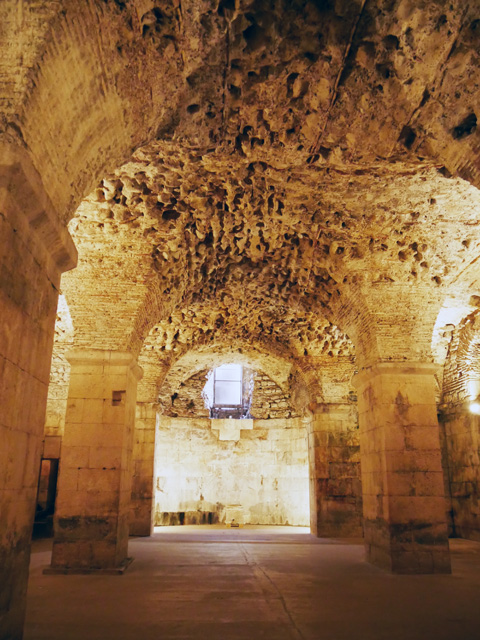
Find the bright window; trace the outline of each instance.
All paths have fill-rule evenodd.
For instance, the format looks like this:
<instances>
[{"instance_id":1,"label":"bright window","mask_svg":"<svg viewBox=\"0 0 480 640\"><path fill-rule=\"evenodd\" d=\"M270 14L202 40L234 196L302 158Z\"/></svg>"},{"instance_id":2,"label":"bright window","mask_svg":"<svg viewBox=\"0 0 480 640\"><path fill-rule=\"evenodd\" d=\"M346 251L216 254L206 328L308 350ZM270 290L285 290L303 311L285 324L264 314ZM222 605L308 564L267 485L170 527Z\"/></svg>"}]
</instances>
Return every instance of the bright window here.
<instances>
[{"instance_id":1,"label":"bright window","mask_svg":"<svg viewBox=\"0 0 480 640\"><path fill-rule=\"evenodd\" d=\"M227 364L216 368L214 371L213 390L214 391L213 404L217 406L229 406L240 405L242 402L242 383L243 373L241 365L233 364Z\"/></svg>"}]
</instances>

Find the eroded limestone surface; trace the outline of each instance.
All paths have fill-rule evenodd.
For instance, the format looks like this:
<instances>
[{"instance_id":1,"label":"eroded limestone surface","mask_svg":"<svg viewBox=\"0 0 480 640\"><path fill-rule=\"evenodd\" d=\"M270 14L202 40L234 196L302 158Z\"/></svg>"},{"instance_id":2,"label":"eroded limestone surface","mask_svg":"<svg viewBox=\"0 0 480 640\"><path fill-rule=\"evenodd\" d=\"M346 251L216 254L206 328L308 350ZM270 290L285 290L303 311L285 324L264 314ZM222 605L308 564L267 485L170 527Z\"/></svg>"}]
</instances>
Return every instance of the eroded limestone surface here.
<instances>
[{"instance_id":1,"label":"eroded limestone surface","mask_svg":"<svg viewBox=\"0 0 480 640\"><path fill-rule=\"evenodd\" d=\"M162 417L158 422L156 438L155 509L155 525L180 524L202 524L227 522L229 505L237 505L241 518L241 524L273 524L308 525L308 454L306 430L298 419L240 420L226 420ZM232 429L232 435L219 433L218 422L227 423Z\"/></svg>"},{"instance_id":2,"label":"eroded limestone surface","mask_svg":"<svg viewBox=\"0 0 480 640\"><path fill-rule=\"evenodd\" d=\"M127 354L144 369L144 380L130 390L138 399L134 460L134 507L148 527L148 500L152 491L151 446L159 392L170 371L183 381L232 357L269 377L291 401L294 410L323 433L315 444L315 429L308 434L316 453L310 479L328 489L329 443L347 442L354 449L335 490L342 505L341 488L358 484L355 396L350 383L356 369L363 375L360 423L370 548L391 566L392 543L411 550L400 563L404 570L446 570L438 447L435 443L435 400L443 393L444 414L454 416L448 462L458 481L470 536L477 505L462 499L478 490L476 421L466 419L460 375L476 381L476 350L454 352L471 330L464 325L479 306L480 182L478 111L480 16L478 2L298 0L156 0L33 2L0 2L0 124L2 264L1 303L5 321L0 333L2 455L4 469L0 497L10 530L1 534L2 602L14 603L0 614L0 634L20 638L32 517L60 274L75 264L75 253L66 232L67 221L79 253L79 267L61 279L71 318L76 349ZM57 334L47 427L60 438L64 403L79 399L72 389L67 398L69 331ZM121 513L115 512L114 498L104 508L122 522L122 554L125 548L131 441L122 443ZM72 475L80 510L101 461L94 457ZM317 418L325 405L343 404L347 422ZM428 448L437 481L432 489L421 448ZM407 438L409 430L429 426L427 440ZM386 391L382 387L389 366L400 373ZM328 492L314 494L314 507L320 513ZM106 385L105 402L122 389ZM358 485L349 513L357 518ZM425 394L417 395L414 380L424 380ZM70 422L88 426L88 413ZM126 436L133 431L133 401ZM452 335L444 383L442 369ZM97 382L104 384L105 371L98 371ZM92 399L89 387L80 399ZM31 406L23 401L28 388Z\"/></svg>"},{"instance_id":3,"label":"eroded limestone surface","mask_svg":"<svg viewBox=\"0 0 480 640\"><path fill-rule=\"evenodd\" d=\"M176 144L158 143L152 148L137 152L137 161L127 164L117 175L107 180L82 205L70 227L83 255L79 268L65 277L64 287L82 294L72 298L72 312L82 326L78 340L96 340L135 348L157 321L168 323L163 331L166 350L176 335L175 321L181 322L183 331L197 321L203 332L229 330L233 323L234 332L255 339L260 333L263 340L284 343L293 332L288 349L303 355L322 350L343 354L345 340L329 322L342 323L342 309L364 286L391 284L390 289L418 288L428 292L434 307L456 278L455 273L472 261L480 242L474 233L480 205L476 190L460 180L445 179L433 166L413 166L402 162L323 169L307 165L286 168L271 150L267 161L254 161L213 149L208 152L191 151ZM101 323L111 323L116 318L107 335L101 335ZM94 307L96 315L81 310ZM112 243L115 250L103 250ZM132 331L132 312L136 319Z\"/></svg>"}]
</instances>

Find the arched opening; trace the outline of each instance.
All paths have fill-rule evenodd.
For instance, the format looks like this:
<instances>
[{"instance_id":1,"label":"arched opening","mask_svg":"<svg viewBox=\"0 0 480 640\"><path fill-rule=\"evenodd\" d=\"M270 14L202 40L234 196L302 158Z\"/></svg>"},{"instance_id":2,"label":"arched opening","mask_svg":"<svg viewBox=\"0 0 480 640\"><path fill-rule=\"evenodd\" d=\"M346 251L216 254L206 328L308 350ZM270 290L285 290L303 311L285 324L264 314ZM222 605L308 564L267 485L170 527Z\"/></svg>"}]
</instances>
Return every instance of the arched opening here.
<instances>
[{"instance_id":1,"label":"arched opening","mask_svg":"<svg viewBox=\"0 0 480 640\"><path fill-rule=\"evenodd\" d=\"M0 465L6 527L2 532L1 597L8 638L21 635L28 552L39 462L55 311L61 272L74 266L75 256L65 225L87 190L98 187L78 211L80 263L77 275L63 279L76 331L65 433L62 531L64 551L78 543L80 562L94 570L106 562L96 542L112 543L107 564L117 565L126 554L132 431L136 428L135 405L141 420L150 420L153 400L144 385L140 402L135 399L140 372L135 361L153 324L159 322L160 366L168 370L191 340L212 347L219 336L262 346L322 380L304 406L310 415L309 450L316 453L310 479L320 500L316 507L337 528L358 504L358 445L355 398L343 375L354 360L342 327L355 342L361 381L358 396L362 436L369 557L395 570L448 571L435 415L436 378L428 343L432 318L443 297L456 292L456 275L469 273L466 289L477 296L479 198L478 86L471 82L478 69L478 20L476 4L379 7L361 1L347 12L343 2L273 3L271 9L226 0L206 8L197 2L79 2L26 4L7 0L1 3L0 84L2 278L1 287L2 325L0 335L2 383ZM464 455L469 474L476 474L474 428ZM198 311L202 303L213 310L211 319ZM147 456L135 460L139 478Z\"/></svg>"},{"instance_id":2,"label":"arched opening","mask_svg":"<svg viewBox=\"0 0 480 640\"><path fill-rule=\"evenodd\" d=\"M204 369L184 379L181 368L168 374L160 390L155 436L154 521L155 526L187 524L207 524L272 525L309 526L309 496L308 435L301 417L292 405L290 395L264 372L228 359L214 367Z\"/></svg>"}]
</instances>

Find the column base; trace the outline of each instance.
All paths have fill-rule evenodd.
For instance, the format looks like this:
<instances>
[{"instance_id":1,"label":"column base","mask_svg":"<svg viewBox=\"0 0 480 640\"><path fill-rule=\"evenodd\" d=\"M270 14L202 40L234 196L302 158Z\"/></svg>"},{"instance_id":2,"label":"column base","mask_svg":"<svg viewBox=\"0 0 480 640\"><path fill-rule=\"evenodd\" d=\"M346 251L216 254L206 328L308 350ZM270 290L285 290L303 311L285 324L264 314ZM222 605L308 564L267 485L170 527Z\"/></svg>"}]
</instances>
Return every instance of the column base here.
<instances>
[{"instance_id":1,"label":"column base","mask_svg":"<svg viewBox=\"0 0 480 640\"><path fill-rule=\"evenodd\" d=\"M355 514L351 515L342 511L334 512L330 513L330 521L322 521L311 526L311 530L312 534L319 538L363 538L363 524L362 517Z\"/></svg>"},{"instance_id":2,"label":"column base","mask_svg":"<svg viewBox=\"0 0 480 640\"><path fill-rule=\"evenodd\" d=\"M135 559L131 557L129 558L125 558L123 562L117 567L102 568L76 567L69 568L61 567L54 567L50 566L43 569L43 575L69 575L82 574L117 575L122 575L126 571L133 561Z\"/></svg>"},{"instance_id":3,"label":"column base","mask_svg":"<svg viewBox=\"0 0 480 640\"><path fill-rule=\"evenodd\" d=\"M132 497L131 509L130 511L129 534L130 537L147 537L151 536L153 532L152 503L152 498L151 496L146 499L136 499Z\"/></svg>"},{"instance_id":4,"label":"column base","mask_svg":"<svg viewBox=\"0 0 480 640\"><path fill-rule=\"evenodd\" d=\"M361 500L351 496L334 496L322 495L321 491L321 487L324 483L318 479L313 479L311 492L316 490L316 496L315 508L311 512L310 526L312 534L319 538L363 538L363 516L361 506Z\"/></svg>"},{"instance_id":5,"label":"column base","mask_svg":"<svg viewBox=\"0 0 480 640\"><path fill-rule=\"evenodd\" d=\"M434 526L418 524L407 527L403 525L390 525L383 520L368 521L364 522L365 530L365 538L366 560L371 563L387 571L397 574L451 574L451 566L448 539L442 525L441 530L438 534ZM415 528L415 535L411 530Z\"/></svg>"}]
</instances>

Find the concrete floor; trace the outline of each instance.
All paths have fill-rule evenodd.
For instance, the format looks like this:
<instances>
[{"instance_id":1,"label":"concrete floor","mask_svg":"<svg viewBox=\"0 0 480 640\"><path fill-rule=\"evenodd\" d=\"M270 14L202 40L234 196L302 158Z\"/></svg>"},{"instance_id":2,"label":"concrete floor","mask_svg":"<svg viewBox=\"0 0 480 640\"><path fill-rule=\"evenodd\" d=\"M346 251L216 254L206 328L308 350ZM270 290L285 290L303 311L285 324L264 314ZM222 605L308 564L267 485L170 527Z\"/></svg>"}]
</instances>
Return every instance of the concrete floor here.
<instances>
[{"instance_id":1,"label":"concrete floor","mask_svg":"<svg viewBox=\"0 0 480 640\"><path fill-rule=\"evenodd\" d=\"M32 557L25 640L274 640L480 640L480 543L461 540L451 540L453 572L452 576L392 576L364 562L362 541L317 540L304 529L289 527L249 527L242 529L185 526L157 529L153 537L130 540L130 554L136 558L124 576L42 575L42 569L49 564L51 540L34 541Z\"/></svg>"}]
</instances>

